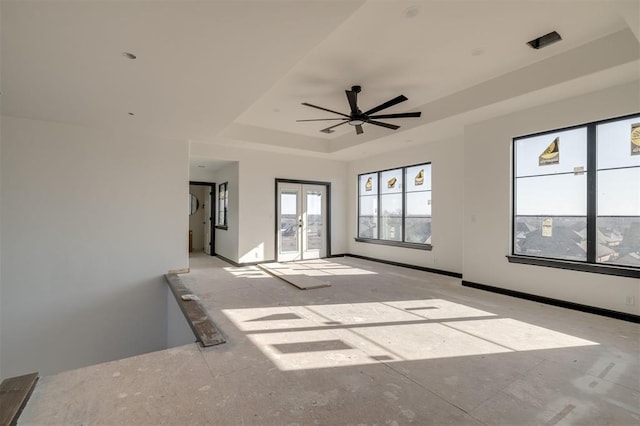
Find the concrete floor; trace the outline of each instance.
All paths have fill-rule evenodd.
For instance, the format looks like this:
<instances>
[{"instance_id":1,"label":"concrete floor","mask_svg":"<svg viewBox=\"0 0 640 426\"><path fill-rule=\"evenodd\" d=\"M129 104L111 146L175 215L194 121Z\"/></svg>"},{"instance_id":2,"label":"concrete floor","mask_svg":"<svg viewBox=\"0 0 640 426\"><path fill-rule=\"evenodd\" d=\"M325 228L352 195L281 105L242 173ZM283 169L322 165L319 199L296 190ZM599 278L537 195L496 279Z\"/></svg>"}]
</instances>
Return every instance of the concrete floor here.
<instances>
[{"instance_id":1,"label":"concrete floor","mask_svg":"<svg viewBox=\"0 0 640 426\"><path fill-rule=\"evenodd\" d=\"M386 425L409 424L430 425L457 424L520 425L539 424L640 425L640 325L461 287L458 279L351 258L339 258L307 263L307 273L332 285L326 288L301 291L254 267L236 268L209 256L196 255L191 258L192 272L182 276L188 287L198 295L229 343L205 349L193 344L42 378L21 418L21 424L263 424Z\"/></svg>"}]
</instances>

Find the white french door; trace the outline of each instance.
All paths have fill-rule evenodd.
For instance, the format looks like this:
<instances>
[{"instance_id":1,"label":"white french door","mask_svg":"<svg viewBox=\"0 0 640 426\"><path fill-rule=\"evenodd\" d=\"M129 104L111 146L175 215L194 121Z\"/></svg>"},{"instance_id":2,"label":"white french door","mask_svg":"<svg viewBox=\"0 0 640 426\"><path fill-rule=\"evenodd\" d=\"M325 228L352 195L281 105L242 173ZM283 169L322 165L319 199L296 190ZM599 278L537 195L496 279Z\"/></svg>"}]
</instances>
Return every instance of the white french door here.
<instances>
[{"instance_id":1,"label":"white french door","mask_svg":"<svg viewBox=\"0 0 640 426\"><path fill-rule=\"evenodd\" d=\"M305 184L278 182L277 201L278 224L277 241L277 261L285 261L316 259L326 256L326 187L322 185Z\"/></svg>"}]
</instances>

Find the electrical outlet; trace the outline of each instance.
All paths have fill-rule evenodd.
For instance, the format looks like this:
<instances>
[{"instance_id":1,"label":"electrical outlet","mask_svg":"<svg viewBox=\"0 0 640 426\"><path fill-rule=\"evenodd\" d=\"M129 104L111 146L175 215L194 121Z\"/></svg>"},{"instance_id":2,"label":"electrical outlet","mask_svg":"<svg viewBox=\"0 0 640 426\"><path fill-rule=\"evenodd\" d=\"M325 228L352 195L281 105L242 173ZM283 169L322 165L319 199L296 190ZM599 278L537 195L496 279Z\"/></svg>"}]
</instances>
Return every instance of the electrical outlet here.
<instances>
[{"instance_id":1,"label":"electrical outlet","mask_svg":"<svg viewBox=\"0 0 640 426\"><path fill-rule=\"evenodd\" d=\"M626 305L635 305L635 297L633 296L626 296Z\"/></svg>"}]
</instances>

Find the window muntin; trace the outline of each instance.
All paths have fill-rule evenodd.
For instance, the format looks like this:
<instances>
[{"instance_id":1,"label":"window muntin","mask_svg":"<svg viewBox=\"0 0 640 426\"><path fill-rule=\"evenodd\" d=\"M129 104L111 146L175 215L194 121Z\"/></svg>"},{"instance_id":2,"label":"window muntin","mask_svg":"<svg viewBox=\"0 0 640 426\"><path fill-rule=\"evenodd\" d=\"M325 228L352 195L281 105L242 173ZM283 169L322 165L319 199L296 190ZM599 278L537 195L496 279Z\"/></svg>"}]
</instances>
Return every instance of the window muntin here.
<instances>
[{"instance_id":1,"label":"window muntin","mask_svg":"<svg viewBox=\"0 0 640 426\"><path fill-rule=\"evenodd\" d=\"M513 254L553 259L578 261L590 264L608 264L629 267L640 267L640 154L632 142L633 125L640 125L640 114L635 116L593 123L574 128L514 139ZM559 137L559 160L554 164L542 164L541 156L555 139ZM593 170L586 168L589 163Z\"/></svg>"},{"instance_id":2,"label":"window muntin","mask_svg":"<svg viewBox=\"0 0 640 426\"><path fill-rule=\"evenodd\" d=\"M218 185L218 203L217 226L225 228L228 226L228 182L226 182Z\"/></svg>"},{"instance_id":3,"label":"window muntin","mask_svg":"<svg viewBox=\"0 0 640 426\"><path fill-rule=\"evenodd\" d=\"M411 243L429 246L431 242L431 165L429 163L406 167L358 175L359 197L358 238L383 241L395 244Z\"/></svg>"}]
</instances>

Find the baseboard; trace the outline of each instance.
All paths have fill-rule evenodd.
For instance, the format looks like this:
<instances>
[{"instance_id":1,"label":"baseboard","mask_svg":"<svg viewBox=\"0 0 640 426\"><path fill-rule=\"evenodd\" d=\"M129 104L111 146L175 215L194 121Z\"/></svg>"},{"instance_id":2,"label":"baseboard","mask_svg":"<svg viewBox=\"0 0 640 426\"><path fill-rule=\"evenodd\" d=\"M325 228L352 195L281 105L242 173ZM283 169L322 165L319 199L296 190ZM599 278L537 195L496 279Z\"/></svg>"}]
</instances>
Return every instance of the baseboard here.
<instances>
[{"instance_id":1,"label":"baseboard","mask_svg":"<svg viewBox=\"0 0 640 426\"><path fill-rule=\"evenodd\" d=\"M354 257L355 258L377 262L416 270L444 275L457 278L462 278L462 274L460 273L437 269L420 266L398 262L380 259L359 255L347 253L342 256Z\"/></svg>"},{"instance_id":2,"label":"baseboard","mask_svg":"<svg viewBox=\"0 0 640 426\"><path fill-rule=\"evenodd\" d=\"M190 268L186 267L188 268L173 269L168 271L168 274L183 274L188 273L190 272Z\"/></svg>"},{"instance_id":3,"label":"baseboard","mask_svg":"<svg viewBox=\"0 0 640 426\"><path fill-rule=\"evenodd\" d=\"M560 300L502 288L468 281L462 279L462 285L464 286L514 297L560 307L598 315L636 323L640 323L640 316L632 314L601 308Z\"/></svg>"},{"instance_id":4,"label":"baseboard","mask_svg":"<svg viewBox=\"0 0 640 426\"><path fill-rule=\"evenodd\" d=\"M242 265L234 261L223 256L219 254L215 254L215 256L228 263L234 266L238 267L242 266Z\"/></svg>"}]
</instances>

